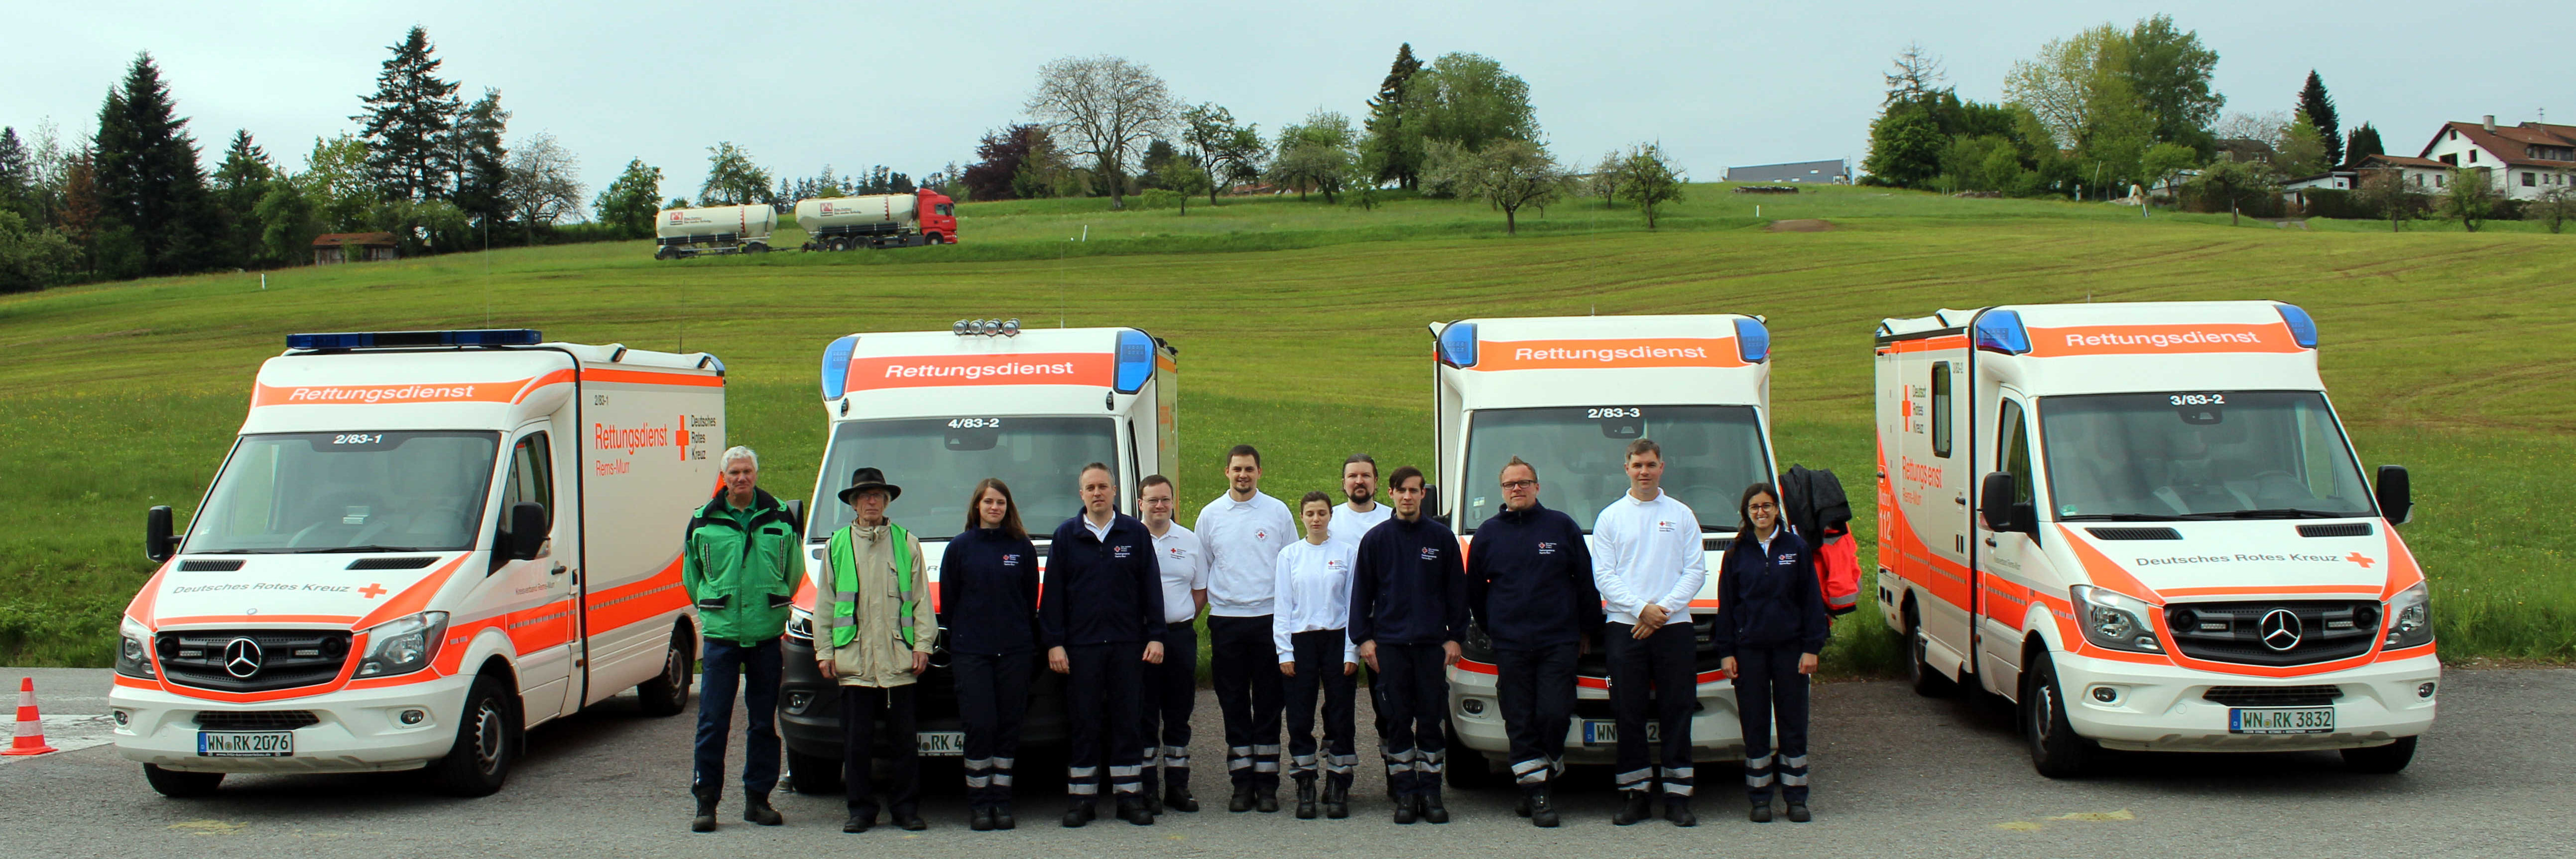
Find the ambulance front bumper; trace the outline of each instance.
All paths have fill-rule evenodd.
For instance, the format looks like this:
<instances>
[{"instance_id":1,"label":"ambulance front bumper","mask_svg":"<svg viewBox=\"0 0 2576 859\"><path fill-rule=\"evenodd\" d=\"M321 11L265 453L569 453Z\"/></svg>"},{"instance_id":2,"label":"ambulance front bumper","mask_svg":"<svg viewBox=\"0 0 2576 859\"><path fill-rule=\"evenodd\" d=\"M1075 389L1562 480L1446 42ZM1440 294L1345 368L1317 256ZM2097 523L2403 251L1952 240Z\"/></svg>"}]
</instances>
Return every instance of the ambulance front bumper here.
<instances>
[{"instance_id":1,"label":"ambulance front bumper","mask_svg":"<svg viewBox=\"0 0 2576 859\"><path fill-rule=\"evenodd\" d=\"M2153 751L2297 751L2378 746L2428 731L2437 709L2440 662L2432 655L2380 662L2336 672L2285 678L2223 674L2168 665L2146 665L2052 653L2069 719L2075 733L2113 749ZM2312 710L2329 708L2333 711L2333 728L2315 733L2244 733L2231 730L2231 709ZM2248 689L2290 691L2284 687L2332 687L2332 704L2239 706L2249 700Z\"/></svg>"},{"instance_id":2,"label":"ambulance front bumper","mask_svg":"<svg viewBox=\"0 0 2576 859\"><path fill-rule=\"evenodd\" d=\"M474 675L457 675L413 683L248 704L217 702L151 688L117 685L109 695L116 749L127 759L175 770L238 773L338 773L417 769L447 754L453 745L462 708ZM261 731L262 725L300 722L308 713L313 723L292 729L292 753L271 757L235 757L200 755L200 714L260 714L219 716L205 720L223 728ZM409 710L419 713L418 724L404 724L402 715Z\"/></svg>"},{"instance_id":3,"label":"ambulance front bumper","mask_svg":"<svg viewBox=\"0 0 2576 859\"><path fill-rule=\"evenodd\" d=\"M1451 749L1453 757L1468 751L1480 753L1493 762L1508 764L1509 744L1499 699L1498 676L1491 668L1464 662L1448 669L1451 725L1464 749ZM1742 760L1744 748L1734 689L1730 680L1718 679L1697 686L1698 706L1690 720L1693 761ZM1617 746L1614 740L1587 743L1587 722L1610 722L1614 717L1606 690L1581 683L1601 678L1579 678L1573 718L1569 721L1564 762L1574 765L1610 765L1616 763Z\"/></svg>"}]
</instances>

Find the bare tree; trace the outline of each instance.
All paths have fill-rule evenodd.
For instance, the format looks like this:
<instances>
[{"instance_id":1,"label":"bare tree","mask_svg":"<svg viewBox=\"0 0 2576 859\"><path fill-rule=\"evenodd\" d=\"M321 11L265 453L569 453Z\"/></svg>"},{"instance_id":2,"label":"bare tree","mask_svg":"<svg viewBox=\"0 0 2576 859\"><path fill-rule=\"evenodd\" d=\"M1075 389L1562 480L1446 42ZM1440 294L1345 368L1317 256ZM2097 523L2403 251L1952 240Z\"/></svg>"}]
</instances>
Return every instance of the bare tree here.
<instances>
[{"instance_id":1,"label":"bare tree","mask_svg":"<svg viewBox=\"0 0 2576 859\"><path fill-rule=\"evenodd\" d=\"M578 168L577 158L559 145L550 134L539 131L510 148L502 197L514 216L521 221L530 245L534 243L534 229L539 224L550 224L567 217L579 217L585 187L577 180Z\"/></svg>"},{"instance_id":2,"label":"bare tree","mask_svg":"<svg viewBox=\"0 0 2576 859\"><path fill-rule=\"evenodd\" d=\"M2563 184L2545 189L2535 198L2527 202L2524 207L2524 218L2542 223L2552 235L2560 233L2568 220L2576 219L2576 185Z\"/></svg>"},{"instance_id":3,"label":"bare tree","mask_svg":"<svg viewBox=\"0 0 2576 859\"><path fill-rule=\"evenodd\" d=\"M2211 132L2216 139L2223 140L2239 139L2256 141L2277 149L2283 143L2282 134L2291 119L2289 112L2276 110L2251 113L2231 112L2226 114L2212 127Z\"/></svg>"},{"instance_id":4,"label":"bare tree","mask_svg":"<svg viewBox=\"0 0 2576 859\"><path fill-rule=\"evenodd\" d=\"M1948 88L1938 86L1946 77L1939 58L1931 54L1918 42L1910 42L1894 60L1895 72L1883 76L1888 90L1881 106L1899 102L1919 102Z\"/></svg>"},{"instance_id":5,"label":"bare tree","mask_svg":"<svg viewBox=\"0 0 2576 859\"><path fill-rule=\"evenodd\" d=\"M2357 200L2364 206L2378 211L2389 220L2393 232L2402 231L2402 222L2416 216L2424 206L2423 193L2409 184L2401 168L2390 167L2366 169L2357 191Z\"/></svg>"},{"instance_id":6,"label":"bare tree","mask_svg":"<svg viewBox=\"0 0 2576 859\"><path fill-rule=\"evenodd\" d=\"M1137 151L1153 138L1166 135L1179 110L1165 83L1147 67L1121 57L1104 56L1059 58L1040 67L1038 86L1029 97L1025 108L1067 146L1069 154L1086 155L1096 160L1098 173L1107 179L1114 208L1123 208L1125 168Z\"/></svg>"}]
</instances>

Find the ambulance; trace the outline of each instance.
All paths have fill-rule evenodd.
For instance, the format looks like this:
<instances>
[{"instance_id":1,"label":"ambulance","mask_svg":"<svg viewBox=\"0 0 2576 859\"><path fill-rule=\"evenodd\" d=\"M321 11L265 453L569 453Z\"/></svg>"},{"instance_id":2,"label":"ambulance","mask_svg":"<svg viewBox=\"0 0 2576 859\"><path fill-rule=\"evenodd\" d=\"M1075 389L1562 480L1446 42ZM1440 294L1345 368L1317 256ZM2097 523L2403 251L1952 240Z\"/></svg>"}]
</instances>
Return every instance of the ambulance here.
<instances>
[{"instance_id":1,"label":"ambulance","mask_svg":"<svg viewBox=\"0 0 2576 859\"><path fill-rule=\"evenodd\" d=\"M1435 452L1449 486L1433 493L1432 510L1467 542L1478 525L1503 510L1497 476L1515 455L1537 468L1540 504L1566 513L1586 528L1630 486L1624 471L1626 444L1642 436L1660 442L1667 465L1662 488L1698 514L1710 574L1692 605L1699 658L1692 740L1694 760L1736 760L1744 753L1734 691L1711 648L1719 557L1735 535L1737 501L1747 485L1775 480L1768 409L1769 333L1760 317L1724 314L1470 319L1430 325L1435 355ZM1447 671L1450 687L1449 747L1453 755L1480 754L1446 768L1450 784L1465 789L1493 784L1509 750L1498 700L1496 659L1479 620L1462 643L1463 659ZM1617 738L1604 650L1597 644L1578 660L1577 697L1566 746L1568 764L1614 764ZM1649 722L1649 740L1659 740L1660 727Z\"/></svg>"},{"instance_id":2,"label":"ambulance","mask_svg":"<svg viewBox=\"0 0 2576 859\"><path fill-rule=\"evenodd\" d=\"M285 352L261 365L239 435L185 530L174 530L171 507L150 508L146 554L160 565L124 613L110 701L115 745L163 795L192 796L214 792L227 773L312 773L422 770L437 787L457 795L489 795L504 784L528 729L637 688L646 715L675 715L687 701L697 618L680 583L680 530L716 488L725 435L724 366L716 357L542 341L532 329L290 334Z\"/></svg>"},{"instance_id":3,"label":"ambulance","mask_svg":"<svg viewBox=\"0 0 2576 859\"><path fill-rule=\"evenodd\" d=\"M967 525L974 485L990 476L1008 484L1043 566L1053 529L1080 513L1077 475L1090 462L1109 464L1117 477L1119 511L1135 517L1135 491L1144 475L1177 471L1178 349L1135 328L1023 329L1015 320L960 320L949 331L858 333L832 340L822 352L820 386L827 436L806 530L806 580L795 593L785 644L780 721L792 789L812 794L841 791L843 742L837 686L818 673L813 638L816 589L827 573L826 543L855 513L837 500L858 467L876 467L903 492L886 510L889 518L923 543L927 601L938 612L940 567L946 542ZM963 756L963 741L943 621L941 638L915 698L919 752L932 757ZM1045 669L1043 653L1033 653L1032 705L1023 724L1023 743L1039 746L1062 742L1068 730L1062 707L1062 677Z\"/></svg>"},{"instance_id":4,"label":"ambulance","mask_svg":"<svg viewBox=\"0 0 2576 859\"><path fill-rule=\"evenodd\" d=\"M1915 689L1938 696L1961 684L2015 701L2036 769L2050 778L2080 774L2093 750L2271 751L2336 749L2355 771L2400 771L2434 718L2439 674L2424 575L2393 527L2410 519L2407 472L2382 465L2369 486L2318 374L2318 326L2299 306L2261 301L1998 306L1881 322L1876 335L1880 611L1908 642Z\"/></svg>"}]
</instances>

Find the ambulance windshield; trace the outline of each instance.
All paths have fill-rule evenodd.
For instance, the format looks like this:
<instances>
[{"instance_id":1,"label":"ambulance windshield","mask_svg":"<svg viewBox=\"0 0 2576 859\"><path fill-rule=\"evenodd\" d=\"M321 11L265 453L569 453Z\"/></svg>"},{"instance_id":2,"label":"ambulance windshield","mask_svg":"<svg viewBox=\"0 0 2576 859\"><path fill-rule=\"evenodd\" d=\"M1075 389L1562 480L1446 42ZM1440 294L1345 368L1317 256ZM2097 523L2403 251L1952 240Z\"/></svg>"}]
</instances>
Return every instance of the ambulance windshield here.
<instances>
[{"instance_id":1,"label":"ambulance windshield","mask_svg":"<svg viewBox=\"0 0 2576 859\"><path fill-rule=\"evenodd\" d=\"M1504 465L1516 456L1535 466L1540 478L1539 504L1566 513L1588 529L1598 514L1630 487L1624 469L1626 446L1637 437L1651 438L1660 445L1666 468L1661 488L1693 509L1705 531L1730 532L1738 525L1735 507L1745 487L1772 479L1756 410L1749 406L1620 406L1478 410L1472 413L1468 434L1466 474L1443 491L1457 493L1459 515L1455 524L1463 534L1504 509L1498 478Z\"/></svg>"},{"instance_id":2,"label":"ambulance windshield","mask_svg":"<svg viewBox=\"0 0 2576 859\"><path fill-rule=\"evenodd\" d=\"M289 553L466 550L476 545L495 458L498 434L463 430L260 434L240 437L183 544L189 553Z\"/></svg>"},{"instance_id":3,"label":"ambulance windshield","mask_svg":"<svg viewBox=\"0 0 2576 859\"><path fill-rule=\"evenodd\" d=\"M2047 502L2060 520L2134 520L2351 517L2372 515L2374 507L2339 425L2320 391L2196 391L2185 392L2044 397L2038 403L2051 495Z\"/></svg>"},{"instance_id":4,"label":"ambulance windshield","mask_svg":"<svg viewBox=\"0 0 2576 859\"><path fill-rule=\"evenodd\" d=\"M888 482L901 487L901 496L887 508L887 517L925 539L944 539L963 529L970 503L969 492L985 477L999 478L1010 487L1024 526L1034 535L1043 535L1081 511L1076 489L1079 469L1090 462L1117 463L1114 420L1103 417L990 417L976 416L843 422L834 429L823 467L822 495L810 508L808 538L819 542L850 521L854 513L836 497L858 467L879 467Z\"/></svg>"}]
</instances>

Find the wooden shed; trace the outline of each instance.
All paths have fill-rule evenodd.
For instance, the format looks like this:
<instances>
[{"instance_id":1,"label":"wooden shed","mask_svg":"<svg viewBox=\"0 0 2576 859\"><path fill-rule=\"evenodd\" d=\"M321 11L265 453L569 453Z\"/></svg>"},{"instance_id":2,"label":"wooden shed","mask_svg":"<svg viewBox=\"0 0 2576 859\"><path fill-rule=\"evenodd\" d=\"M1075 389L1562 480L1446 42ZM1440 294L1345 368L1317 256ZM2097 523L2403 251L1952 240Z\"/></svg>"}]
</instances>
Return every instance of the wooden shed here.
<instances>
[{"instance_id":1,"label":"wooden shed","mask_svg":"<svg viewBox=\"0 0 2576 859\"><path fill-rule=\"evenodd\" d=\"M320 235L311 243L313 265L325 265L349 262L367 262L392 260L398 258L398 245L393 234L387 232L341 233Z\"/></svg>"}]
</instances>

